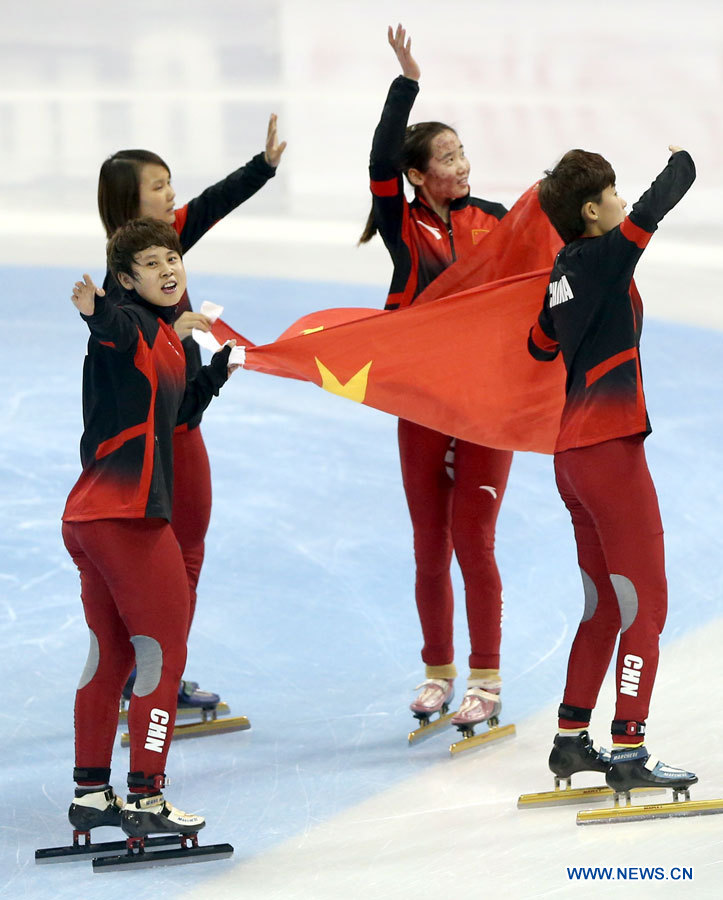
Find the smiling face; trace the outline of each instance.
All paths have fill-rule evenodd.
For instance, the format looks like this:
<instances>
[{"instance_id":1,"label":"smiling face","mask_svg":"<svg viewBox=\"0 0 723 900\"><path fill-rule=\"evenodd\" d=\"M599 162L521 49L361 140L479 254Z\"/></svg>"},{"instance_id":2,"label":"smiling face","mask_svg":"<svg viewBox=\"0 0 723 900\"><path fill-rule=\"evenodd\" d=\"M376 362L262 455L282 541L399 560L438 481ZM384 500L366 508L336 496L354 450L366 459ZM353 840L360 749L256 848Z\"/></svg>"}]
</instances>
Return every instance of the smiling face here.
<instances>
[{"instance_id":1,"label":"smiling face","mask_svg":"<svg viewBox=\"0 0 723 900\"><path fill-rule=\"evenodd\" d=\"M445 130L435 136L430 143L431 156L426 171L422 172L416 169L409 169L409 178L433 208L449 204L450 201L464 197L469 193L469 181L470 163L465 155L463 146L456 133L450 130Z\"/></svg>"},{"instance_id":2,"label":"smiling face","mask_svg":"<svg viewBox=\"0 0 723 900\"><path fill-rule=\"evenodd\" d=\"M147 163L142 166L139 176L139 217L149 217L160 220L172 225L175 218L174 202L175 198L175 192L171 185L171 177L169 171L163 166L152 163Z\"/></svg>"},{"instance_id":3,"label":"smiling face","mask_svg":"<svg viewBox=\"0 0 723 900\"><path fill-rule=\"evenodd\" d=\"M158 246L151 246L133 255L133 278L122 272L118 273L117 277L122 286L128 290L134 289L146 301L157 306L173 306L180 301L186 288L186 274L181 256L175 250Z\"/></svg>"}]
</instances>

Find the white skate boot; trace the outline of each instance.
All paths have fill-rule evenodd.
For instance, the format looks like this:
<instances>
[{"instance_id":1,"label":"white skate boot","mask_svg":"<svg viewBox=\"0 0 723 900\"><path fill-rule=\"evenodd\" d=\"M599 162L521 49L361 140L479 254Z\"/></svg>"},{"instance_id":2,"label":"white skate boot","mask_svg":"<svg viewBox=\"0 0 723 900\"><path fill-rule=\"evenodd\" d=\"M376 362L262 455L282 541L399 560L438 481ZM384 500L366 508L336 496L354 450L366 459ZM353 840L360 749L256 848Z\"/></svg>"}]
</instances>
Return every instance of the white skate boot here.
<instances>
[{"instance_id":1,"label":"white skate boot","mask_svg":"<svg viewBox=\"0 0 723 900\"><path fill-rule=\"evenodd\" d=\"M479 680L470 679L460 707L451 720L451 724L460 728L471 728L486 721L492 726L496 725L501 710L500 691L501 685Z\"/></svg>"}]
</instances>

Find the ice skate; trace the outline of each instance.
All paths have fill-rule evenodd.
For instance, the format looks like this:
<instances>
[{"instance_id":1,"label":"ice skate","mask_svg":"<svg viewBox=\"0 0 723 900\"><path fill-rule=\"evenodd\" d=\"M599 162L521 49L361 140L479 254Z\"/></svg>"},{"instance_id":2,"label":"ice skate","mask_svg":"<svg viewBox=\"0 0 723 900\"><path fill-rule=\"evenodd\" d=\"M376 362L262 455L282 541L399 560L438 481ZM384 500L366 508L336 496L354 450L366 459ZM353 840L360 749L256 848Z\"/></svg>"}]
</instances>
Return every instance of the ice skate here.
<instances>
[{"instance_id":1,"label":"ice skate","mask_svg":"<svg viewBox=\"0 0 723 900\"><path fill-rule=\"evenodd\" d=\"M578 734L556 734L548 762L549 767L554 777L554 790L540 793L521 795L518 799L518 808L526 808L605 801L612 798L614 792L608 786L599 786L580 788L571 788L571 778L573 774L585 772L606 773L609 769L611 756L609 751L595 747L589 734L586 730ZM648 786L648 793L660 792L655 786Z\"/></svg>"},{"instance_id":2,"label":"ice skate","mask_svg":"<svg viewBox=\"0 0 723 900\"><path fill-rule=\"evenodd\" d=\"M179 686L176 719L181 720L192 719L201 722L207 722L222 716L227 716L231 713L228 704L222 701L219 695L213 692L200 690L198 682L183 679ZM123 723L127 721L128 712L127 708L131 698L135 679L135 670L124 686L122 694L119 715L119 722ZM235 728L229 730L244 730L241 728ZM247 721L246 717L240 717Z\"/></svg>"},{"instance_id":3,"label":"ice skate","mask_svg":"<svg viewBox=\"0 0 723 900\"><path fill-rule=\"evenodd\" d=\"M450 721L461 733L463 739L450 745L450 753L453 754L515 734L515 725L499 726L499 716L502 706L500 698L500 685L474 679L468 679L468 686L459 709L453 716ZM475 734L475 727L486 722L490 730L481 734Z\"/></svg>"},{"instance_id":4,"label":"ice skate","mask_svg":"<svg viewBox=\"0 0 723 900\"><path fill-rule=\"evenodd\" d=\"M175 725L172 740L247 730L251 727L249 719L245 716L230 717L221 719L220 716L228 716L230 710L227 704L221 701L217 693L200 690L197 682L182 680L179 688L176 719L196 719L198 720ZM122 700L119 722L127 722L127 710ZM124 732L121 736L121 746L125 747L130 745L130 735Z\"/></svg>"},{"instance_id":5,"label":"ice skate","mask_svg":"<svg viewBox=\"0 0 723 900\"><path fill-rule=\"evenodd\" d=\"M151 834L189 834L196 833L205 826L204 818L194 814L189 814L177 809L165 800L162 793L158 792L150 795L142 794L129 795L121 815L121 828L130 837L145 837Z\"/></svg>"},{"instance_id":6,"label":"ice skate","mask_svg":"<svg viewBox=\"0 0 723 900\"><path fill-rule=\"evenodd\" d=\"M410 743L429 736L449 724L452 715L449 711L449 705L454 695L454 678L428 678L414 688L420 692L410 705L410 709L415 717L420 723L420 727L409 733L408 739Z\"/></svg>"},{"instance_id":7,"label":"ice skate","mask_svg":"<svg viewBox=\"0 0 723 900\"><path fill-rule=\"evenodd\" d=\"M690 787L699 780L692 772L665 764L650 755L645 746L626 750L614 750L611 755L611 763L606 774L607 787L614 793L614 805L606 809L578 813L577 824L610 823L620 821L639 821L655 818L681 817L723 813L723 799L695 801L690 800ZM673 790L673 802L647 805L634 805L631 800L631 792L646 789Z\"/></svg>"},{"instance_id":8,"label":"ice skate","mask_svg":"<svg viewBox=\"0 0 723 900\"><path fill-rule=\"evenodd\" d=\"M120 826L121 812L124 805L122 799L116 795L113 789L109 784L98 787L76 787L75 792L75 798L68 811L68 819L74 830L81 832L88 832L95 827L108 826Z\"/></svg>"},{"instance_id":9,"label":"ice skate","mask_svg":"<svg viewBox=\"0 0 723 900\"><path fill-rule=\"evenodd\" d=\"M75 791L75 798L68 811L68 818L73 830L73 843L67 846L39 849L35 851L35 861L40 864L115 856L128 850L126 840L95 843L91 841L91 829L105 826L120 827L122 811L124 806L123 800L117 796L110 784L99 787L78 787ZM171 837L152 838L147 846L149 850L160 846L166 847L170 844L178 843L178 839L175 835Z\"/></svg>"}]
</instances>

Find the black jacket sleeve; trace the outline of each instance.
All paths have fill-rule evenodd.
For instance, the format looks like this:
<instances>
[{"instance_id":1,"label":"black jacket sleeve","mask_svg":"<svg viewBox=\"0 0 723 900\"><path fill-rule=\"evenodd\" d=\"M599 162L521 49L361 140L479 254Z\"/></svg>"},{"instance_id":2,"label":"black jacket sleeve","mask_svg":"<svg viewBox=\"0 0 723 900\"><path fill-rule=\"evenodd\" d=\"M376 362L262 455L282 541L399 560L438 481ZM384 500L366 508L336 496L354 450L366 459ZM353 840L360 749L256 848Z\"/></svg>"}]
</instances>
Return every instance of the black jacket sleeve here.
<instances>
[{"instance_id":1,"label":"black jacket sleeve","mask_svg":"<svg viewBox=\"0 0 723 900\"><path fill-rule=\"evenodd\" d=\"M688 152L680 150L671 156L667 165L633 206L631 212L620 225L601 237L581 242L581 247L588 264L596 269L600 278L610 283L629 281L643 252L662 219L683 197L695 180L695 166Z\"/></svg>"},{"instance_id":2,"label":"black jacket sleeve","mask_svg":"<svg viewBox=\"0 0 723 900\"><path fill-rule=\"evenodd\" d=\"M181 244L184 253L189 249L216 223L258 191L271 178L275 176L276 168L266 163L263 152L253 157L246 165L238 169L217 183L207 188L197 197L187 204L185 222L180 233Z\"/></svg>"},{"instance_id":3,"label":"black jacket sleeve","mask_svg":"<svg viewBox=\"0 0 723 900\"><path fill-rule=\"evenodd\" d=\"M114 349L120 352L129 352L136 346L140 333L139 324L125 308L120 308L107 297L95 295L95 311L90 317L81 313L81 317L86 323L93 337Z\"/></svg>"},{"instance_id":4,"label":"black jacket sleeve","mask_svg":"<svg viewBox=\"0 0 723 900\"><path fill-rule=\"evenodd\" d=\"M214 354L209 364L201 367L194 377L187 382L183 399L177 415L177 425L184 424L200 414L206 409L214 396L218 396L220 389L228 379L228 362L231 350L231 346L225 346Z\"/></svg>"},{"instance_id":5,"label":"black jacket sleeve","mask_svg":"<svg viewBox=\"0 0 723 900\"><path fill-rule=\"evenodd\" d=\"M391 84L384 106L381 117L374 134L370 158L370 176L373 181L383 181L401 175L403 146L404 139L410 113L419 90L418 82L400 75Z\"/></svg>"}]
</instances>

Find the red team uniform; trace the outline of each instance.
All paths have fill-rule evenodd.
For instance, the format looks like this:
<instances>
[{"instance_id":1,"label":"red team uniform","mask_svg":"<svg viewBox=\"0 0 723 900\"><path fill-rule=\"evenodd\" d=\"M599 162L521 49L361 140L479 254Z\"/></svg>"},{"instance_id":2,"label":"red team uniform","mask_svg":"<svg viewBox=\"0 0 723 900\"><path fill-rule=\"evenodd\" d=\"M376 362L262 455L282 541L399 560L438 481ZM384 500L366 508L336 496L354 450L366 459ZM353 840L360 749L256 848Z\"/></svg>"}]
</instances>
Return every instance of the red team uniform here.
<instances>
[{"instance_id":1,"label":"red team uniform","mask_svg":"<svg viewBox=\"0 0 723 900\"><path fill-rule=\"evenodd\" d=\"M189 630L195 611L197 586L205 552L205 537L209 526L211 510L211 476L208 456L200 428L201 412L175 429L173 441L175 478L172 517L172 527L181 548L188 578L191 605L188 624ZM174 227L179 236L184 254L220 220L253 195L275 175L276 169L267 163L262 152L253 157L247 164L205 190L196 198L176 211ZM199 347L191 336L181 341L186 361L188 378L192 379L201 367L201 357ZM107 271L103 286L108 296L116 302L123 296L123 290ZM176 309L176 316L192 309L187 291Z\"/></svg>"},{"instance_id":2,"label":"red team uniform","mask_svg":"<svg viewBox=\"0 0 723 900\"><path fill-rule=\"evenodd\" d=\"M81 441L82 474L69 495L63 516L63 539L80 572L82 602L91 637L90 653L76 695L76 782L82 786L109 782L112 747L117 729L119 696L135 660L138 672L128 720L131 736L129 788L131 792L150 793L159 788L175 720L178 686L183 670L190 609L189 587L180 546L170 525L173 497L173 435L175 427L197 419L227 379L228 350L219 353L187 383L184 351L172 324L177 309L149 304L133 291L116 304L96 294L94 314L84 317L91 332L83 374L84 431Z\"/></svg>"},{"instance_id":3,"label":"red team uniform","mask_svg":"<svg viewBox=\"0 0 723 900\"><path fill-rule=\"evenodd\" d=\"M449 568L454 550L464 578L471 645L470 668L498 670L501 635L501 583L494 555L495 526L513 454L461 441L405 420L399 420L399 443L403 480L413 527L416 568L416 598L424 639L422 659L428 666L453 668L453 595ZM456 260L472 251L478 240L496 226L507 210L500 204L468 196L451 201L449 223L444 222L418 194L410 204L405 198L401 162L407 120L419 89L417 81L400 75L392 83L372 143L370 170L374 222L392 258L394 269L385 309L407 308L439 274Z\"/></svg>"}]
</instances>

